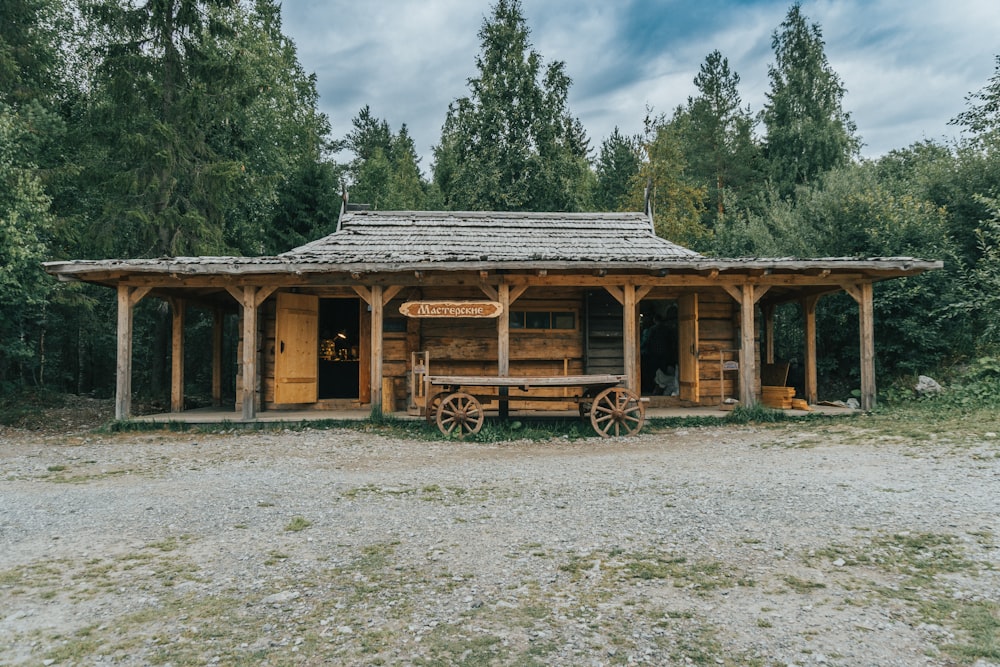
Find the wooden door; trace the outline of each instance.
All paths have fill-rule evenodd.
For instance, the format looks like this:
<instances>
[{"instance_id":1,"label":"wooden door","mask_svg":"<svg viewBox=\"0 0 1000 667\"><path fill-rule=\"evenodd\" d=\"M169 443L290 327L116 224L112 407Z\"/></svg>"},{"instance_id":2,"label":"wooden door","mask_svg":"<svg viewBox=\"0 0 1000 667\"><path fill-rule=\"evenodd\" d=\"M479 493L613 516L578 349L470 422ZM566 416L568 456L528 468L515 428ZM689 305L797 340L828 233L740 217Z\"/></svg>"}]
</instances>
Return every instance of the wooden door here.
<instances>
[{"instance_id":1,"label":"wooden door","mask_svg":"<svg viewBox=\"0 0 1000 667\"><path fill-rule=\"evenodd\" d=\"M317 402L318 382L318 340L319 298L312 295L281 293L277 294L275 354L275 404L312 403Z\"/></svg>"},{"instance_id":2,"label":"wooden door","mask_svg":"<svg viewBox=\"0 0 1000 667\"><path fill-rule=\"evenodd\" d=\"M678 358L679 396L681 400L698 402L700 397L699 380L698 349L698 297L696 293L681 295L677 300L678 308L678 339L679 343Z\"/></svg>"}]
</instances>

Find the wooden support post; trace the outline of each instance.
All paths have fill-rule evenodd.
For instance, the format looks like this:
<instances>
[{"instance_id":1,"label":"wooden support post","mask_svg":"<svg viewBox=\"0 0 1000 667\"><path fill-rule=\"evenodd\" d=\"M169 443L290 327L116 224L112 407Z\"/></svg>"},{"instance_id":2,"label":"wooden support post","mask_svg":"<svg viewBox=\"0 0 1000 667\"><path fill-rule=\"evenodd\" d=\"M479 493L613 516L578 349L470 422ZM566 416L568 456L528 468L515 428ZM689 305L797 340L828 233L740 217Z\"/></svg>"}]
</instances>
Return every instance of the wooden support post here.
<instances>
[{"instance_id":1,"label":"wooden support post","mask_svg":"<svg viewBox=\"0 0 1000 667\"><path fill-rule=\"evenodd\" d=\"M371 403L373 408L381 409L382 403L383 348L383 315L384 311L383 294L383 287L379 285L373 285L370 290L371 298L370 304L371 310L371 357L370 369Z\"/></svg>"},{"instance_id":2,"label":"wooden support post","mask_svg":"<svg viewBox=\"0 0 1000 667\"><path fill-rule=\"evenodd\" d=\"M629 284L624 286L623 318L624 322L624 367L626 378L626 387L638 393L640 389L638 346L639 335L638 324L638 303L636 297L636 290L634 285Z\"/></svg>"},{"instance_id":3,"label":"wooden support post","mask_svg":"<svg viewBox=\"0 0 1000 667\"><path fill-rule=\"evenodd\" d=\"M843 284L843 288L852 296L859 306L860 361L861 399L860 403L863 410L873 410L876 403L876 389L874 359L873 287L871 282L856 284Z\"/></svg>"},{"instance_id":4,"label":"wooden support post","mask_svg":"<svg viewBox=\"0 0 1000 667\"><path fill-rule=\"evenodd\" d=\"M755 330L755 286L751 283L747 283L741 287L741 343L739 352L740 362L740 402L747 407L751 407L756 403L755 388L757 373L756 367Z\"/></svg>"},{"instance_id":5,"label":"wooden support post","mask_svg":"<svg viewBox=\"0 0 1000 667\"><path fill-rule=\"evenodd\" d=\"M242 385L241 389L242 405L242 419L251 420L255 418L257 408L256 404L257 364L258 357L257 346L257 287L247 286L243 288L242 302L243 324Z\"/></svg>"},{"instance_id":6,"label":"wooden support post","mask_svg":"<svg viewBox=\"0 0 1000 667\"><path fill-rule=\"evenodd\" d=\"M860 360L861 382L861 409L868 411L873 410L876 406L876 386L875 375L874 352L873 287L871 282L861 283L861 299L859 305L860 327Z\"/></svg>"},{"instance_id":7,"label":"wooden support post","mask_svg":"<svg viewBox=\"0 0 1000 667\"><path fill-rule=\"evenodd\" d=\"M171 309L172 321L171 372L171 397L170 412L175 413L184 412L184 338L185 304L184 299L172 298L169 301Z\"/></svg>"},{"instance_id":8,"label":"wooden support post","mask_svg":"<svg viewBox=\"0 0 1000 667\"><path fill-rule=\"evenodd\" d=\"M509 318L510 298L510 285L503 283L498 286L497 293L497 299L503 308L501 314L497 319L498 343L498 376L503 377L509 376L510 356ZM502 386L499 390L500 399L498 404L500 417L505 420L509 415L509 403L506 399L510 389Z\"/></svg>"},{"instance_id":9,"label":"wooden support post","mask_svg":"<svg viewBox=\"0 0 1000 667\"><path fill-rule=\"evenodd\" d=\"M807 403L814 404L818 401L816 330L816 307L820 296L810 296L803 299L801 303L804 316L805 342L804 377L805 385L804 390Z\"/></svg>"},{"instance_id":10,"label":"wooden support post","mask_svg":"<svg viewBox=\"0 0 1000 667\"><path fill-rule=\"evenodd\" d=\"M216 307L213 311L212 350L212 403L213 407L220 407L222 396L222 361L223 345L224 323L224 311Z\"/></svg>"},{"instance_id":11,"label":"wooden support post","mask_svg":"<svg viewBox=\"0 0 1000 667\"><path fill-rule=\"evenodd\" d=\"M116 386L115 419L123 420L130 418L131 404L132 346L133 339L132 324L132 311L131 294L132 288L120 284L117 289L118 302L117 323L117 367Z\"/></svg>"}]
</instances>

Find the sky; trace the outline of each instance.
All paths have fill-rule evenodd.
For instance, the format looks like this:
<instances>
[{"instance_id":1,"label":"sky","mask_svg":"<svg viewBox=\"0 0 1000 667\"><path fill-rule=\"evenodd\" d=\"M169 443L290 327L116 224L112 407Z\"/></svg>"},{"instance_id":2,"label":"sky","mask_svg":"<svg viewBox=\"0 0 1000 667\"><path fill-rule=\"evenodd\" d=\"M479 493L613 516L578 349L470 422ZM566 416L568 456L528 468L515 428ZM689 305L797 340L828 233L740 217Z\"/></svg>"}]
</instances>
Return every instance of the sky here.
<instances>
[{"instance_id":1,"label":"sky","mask_svg":"<svg viewBox=\"0 0 1000 667\"><path fill-rule=\"evenodd\" d=\"M571 79L568 109L585 127L595 153L617 125L624 134L639 134L647 108L669 115L697 92L692 81L708 54L717 48L739 75L741 99L755 114L763 108L769 87L768 68L775 61L771 41L792 2L786 0L520 0L533 47L546 63L562 60ZM395 133L405 123L422 159L420 166L428 176L449 103L468 94L468 79L477 76L475 59L480 50L479 31L495 0L282 0L283 30L295 43L304 71L316 74L320 109L329 116L335 138L344 138L360 108L368 104L374 117L387 120ZM862 156L873 158L927 139L945 141L957 137L960 130L947 122L968 107L967 95L983 88L995 72L1000 46L1000 2L996 0L803 0L802 13L821 28L827 59L847 90L842 105L855 122L863 144Z\"/></svg>"}]
</instances>

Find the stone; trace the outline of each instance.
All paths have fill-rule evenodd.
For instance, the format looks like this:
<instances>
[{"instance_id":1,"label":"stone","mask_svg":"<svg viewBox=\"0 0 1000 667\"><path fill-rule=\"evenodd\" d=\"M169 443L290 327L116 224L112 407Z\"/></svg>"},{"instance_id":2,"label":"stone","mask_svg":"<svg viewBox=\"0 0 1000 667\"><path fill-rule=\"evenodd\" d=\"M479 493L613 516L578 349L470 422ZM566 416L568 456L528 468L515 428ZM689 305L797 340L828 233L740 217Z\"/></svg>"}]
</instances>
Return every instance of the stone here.
<instances>
[{"instance_id":1,"label":"stone","mask_svg":"<svg viewBox=\"0 0 1000 667\"><path fill-rule=\"evenodd\" d=\"M932 395L937 394L943 391L943 387L931 377L924 375L918 376L918 381L914 388L917 394L921 396Z\"/></svg>"}]
</instances>

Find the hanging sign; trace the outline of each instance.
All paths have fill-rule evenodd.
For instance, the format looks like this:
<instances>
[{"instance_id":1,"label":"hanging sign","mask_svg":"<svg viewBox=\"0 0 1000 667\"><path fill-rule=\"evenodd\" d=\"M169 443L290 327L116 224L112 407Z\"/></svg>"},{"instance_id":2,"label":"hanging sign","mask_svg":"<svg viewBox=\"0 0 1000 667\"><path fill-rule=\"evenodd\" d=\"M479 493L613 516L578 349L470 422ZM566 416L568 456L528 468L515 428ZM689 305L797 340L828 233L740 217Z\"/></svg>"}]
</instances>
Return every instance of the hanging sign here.
<instances>
[{"instance_id":1,"label":"hanging sign","mask_svg":"<svg viewBox=\"0 0 1000 667\"><path fill-rule=\"evenodd\" d=\"M503 308L502 303L491 301L438 301L409 301L402 304L399 310L402 315L412 318L495 318L502 314Z\"/></svg>"}]
</instances>

